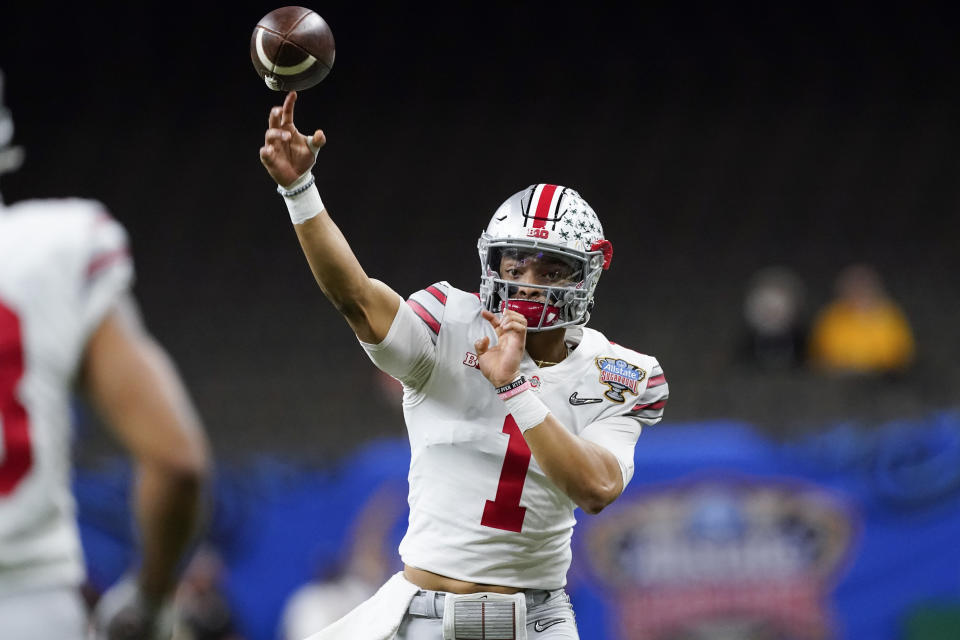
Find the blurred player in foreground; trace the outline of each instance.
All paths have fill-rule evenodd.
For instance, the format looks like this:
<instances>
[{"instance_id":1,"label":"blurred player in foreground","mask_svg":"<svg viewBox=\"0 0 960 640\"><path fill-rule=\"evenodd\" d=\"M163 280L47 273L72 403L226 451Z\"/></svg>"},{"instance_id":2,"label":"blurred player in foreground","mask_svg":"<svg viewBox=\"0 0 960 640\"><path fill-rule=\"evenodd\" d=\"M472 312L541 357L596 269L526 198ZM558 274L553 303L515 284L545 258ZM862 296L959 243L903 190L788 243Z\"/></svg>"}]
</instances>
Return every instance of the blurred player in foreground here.
<instances>
[{"instance_id":1,"label":"blurred player in foreground","mask_svg":"<svg viewBox=\"0 0 960 640\"><path fill-rule=\"evenodd\" d=\"M322 203L310 171L325 137L319 129L308 138L294 128L295 93L289 93L282 107L272 108L260 158L284 197L305 255L322 291L344 316L374 364L404 384L404 410L412 452L409 480L410 523L399 550L405 567L364 604L312 638L436 640L455 637L526 638L528 631L545 640L579 637L565 587L575 506L594 515L615 500L633 475L633 450L642 426L660 421L668 389L656 358L613 344L598 332L585 328L600 272L608 266L613 252L594 212L573 189L538 183L514 195L499 207L479 241L482 270L479 294L471 294L440 281L404 300L385 284L366 275Z\"/></svg>"},{"instance_id":2,"label":"blurred player in foreground","mask_svg":"<svg viewBox=\"0 0 960 640\"><path fill-rule=\"evenodd\" d=\"M70 486L70 403L75 383L82 388L134 461L137 481L134 503L142 560L139 572L107 591L93 615L96 638L164 639L171 637L172 611L170 602L177 576L177 568L198 525L202 490L207 472L207 444L194 409L170 359L140 323L131 292L133 269L125 232L98 202L76 199L26 201L7 207L0 202L0 537L0 638L7 640L82 640L88 633L88 619L79 591L85 572ZM10 146L13 130L12 120L0 101L0 170L9 171L19 166L20 151Z\"/></svg>"}]
</instances>

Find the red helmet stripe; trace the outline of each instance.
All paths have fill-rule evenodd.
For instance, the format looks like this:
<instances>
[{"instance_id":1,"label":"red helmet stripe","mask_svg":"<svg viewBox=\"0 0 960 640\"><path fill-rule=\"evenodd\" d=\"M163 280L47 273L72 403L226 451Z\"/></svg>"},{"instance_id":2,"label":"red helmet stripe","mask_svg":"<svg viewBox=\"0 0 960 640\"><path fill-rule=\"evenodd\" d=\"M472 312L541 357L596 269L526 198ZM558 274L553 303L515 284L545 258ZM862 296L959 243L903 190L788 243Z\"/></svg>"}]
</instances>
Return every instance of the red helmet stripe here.
<instances>
[{"instance_id":1,"label":"red helmet stripe","mask_svg":"<svg viewBox=\"0 0 960 640\"><path fill-rule=\"evenodd\" d=\"M554 210L559 200L558 186L550 184L543 184L538 186L534 194L535 204L533 226L535 228L543 228L546 224L550 215L551 210Z\"/></svg>"}]
</instances>

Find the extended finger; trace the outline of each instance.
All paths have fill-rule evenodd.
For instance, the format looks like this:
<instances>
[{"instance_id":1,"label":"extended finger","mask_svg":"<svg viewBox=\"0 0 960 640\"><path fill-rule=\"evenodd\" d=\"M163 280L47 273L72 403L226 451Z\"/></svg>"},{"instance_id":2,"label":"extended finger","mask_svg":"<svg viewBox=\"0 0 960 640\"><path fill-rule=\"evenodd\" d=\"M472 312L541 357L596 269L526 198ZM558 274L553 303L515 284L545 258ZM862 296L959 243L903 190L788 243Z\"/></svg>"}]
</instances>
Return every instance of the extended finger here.
<instances>
[{"instance_id":1,"label":"extended finger","mask_svg":"<svg viewBox=\"0 0 960 640\"><path fill-rule=\"evenodd\" d=\"M297 97L297 93L294 91L290 91L287 95L284 101L282 112L281 126L293 125L294 119L294 107Z\"/></svg>"}]
</instances>

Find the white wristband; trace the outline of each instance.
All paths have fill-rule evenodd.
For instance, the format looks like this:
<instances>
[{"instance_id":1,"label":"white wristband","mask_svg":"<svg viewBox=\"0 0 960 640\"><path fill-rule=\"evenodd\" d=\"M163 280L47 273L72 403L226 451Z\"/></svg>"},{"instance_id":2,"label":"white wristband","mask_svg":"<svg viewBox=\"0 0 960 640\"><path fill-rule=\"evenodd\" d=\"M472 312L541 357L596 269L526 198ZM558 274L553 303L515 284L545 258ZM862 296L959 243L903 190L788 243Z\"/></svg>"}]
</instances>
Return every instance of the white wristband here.
<instances>
[{"instance_id":1,"label":"white wristband","mask_svg":"<svg viewBox=\"0 0 960 640\"><path fill-rule=\"evenodd\" d=\"M513 417L520 431L524 432L542 423L549 413L548 409L532 390L529 389L503 400L508 411Z\"/></svg>"},{"instance_id":2,"label":"white wristband","mask_svg":"<svg viewBox=\"0 0 960 640\"><path fill-rule=\"evenodd\" d=\"M319 214L325 208L314 181L314 175L308 170L296 180L285 188L278 185L277 190L284 198L291 220L295 224L301 224Z\"/></svg>"}]
</instances>

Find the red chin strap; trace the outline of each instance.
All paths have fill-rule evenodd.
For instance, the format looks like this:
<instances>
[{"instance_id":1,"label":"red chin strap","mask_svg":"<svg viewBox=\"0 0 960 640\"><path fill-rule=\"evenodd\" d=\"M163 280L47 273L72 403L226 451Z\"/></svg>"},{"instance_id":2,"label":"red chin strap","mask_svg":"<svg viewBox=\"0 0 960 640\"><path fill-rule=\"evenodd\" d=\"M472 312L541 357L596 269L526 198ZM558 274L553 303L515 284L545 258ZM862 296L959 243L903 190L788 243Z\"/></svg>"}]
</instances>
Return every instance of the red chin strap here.
<instances>
[{"instance_id":1,"label":"red chin strap","mask_svg":"<svg viewBox=\"0 0 960 640\"><path fill-rule=\"evenodd\" d=\"M544 316L544 303L515 299L511 299L505 303L501 302L501 313L506 308L518 312L526 318L529 327L535 328L552 326L560 318L560 310L557 306L547 305L546 313ZM543 325L540 324L541 316L543 316Z\"/></svg>"}]
</instances>

